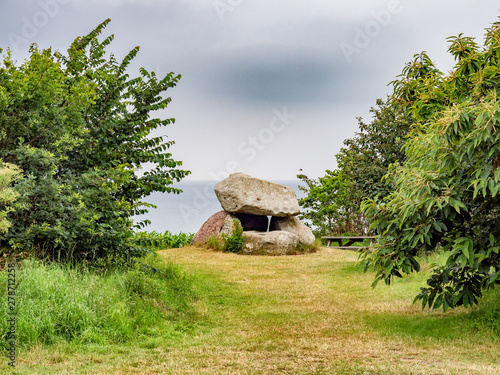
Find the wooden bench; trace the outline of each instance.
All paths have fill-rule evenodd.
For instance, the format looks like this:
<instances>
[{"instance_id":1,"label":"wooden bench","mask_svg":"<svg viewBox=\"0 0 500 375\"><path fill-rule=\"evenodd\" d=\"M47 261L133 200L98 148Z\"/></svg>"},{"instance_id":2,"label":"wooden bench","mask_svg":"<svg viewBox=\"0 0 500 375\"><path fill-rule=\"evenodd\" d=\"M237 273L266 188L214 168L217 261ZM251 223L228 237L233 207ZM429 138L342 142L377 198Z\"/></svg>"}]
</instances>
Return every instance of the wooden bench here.
<instances>
[{"instance_id":1,"label":"wooden bench","mask_svg":"<svg viewBox=\"0 0 500 375\"><path fill-rule=\"evenodd\" d=\"M327 240L327 247L332 247L334 248L354 251L360 251L364 249L368 249L372 248L373 243L375 239L375 236L324 236L320 238ZM356 242L362 242L367 239L370 240L370 244L367 246L351 246ZM336 243L334 242L338 243L338 246L332 246L332 243ZM343 244L344 240L347 242Z\"/></svg>"}]
</instances>

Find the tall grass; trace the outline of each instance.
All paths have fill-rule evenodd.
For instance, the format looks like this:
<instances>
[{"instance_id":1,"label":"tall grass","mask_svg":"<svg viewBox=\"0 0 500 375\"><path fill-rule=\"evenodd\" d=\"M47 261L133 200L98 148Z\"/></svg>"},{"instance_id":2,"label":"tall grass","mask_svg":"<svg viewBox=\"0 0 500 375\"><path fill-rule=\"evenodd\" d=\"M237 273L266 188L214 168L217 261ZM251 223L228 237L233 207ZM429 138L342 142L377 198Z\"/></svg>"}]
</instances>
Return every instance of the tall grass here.
<instances>
[{"instance_id":1,"label":"tall grass","mask_svg":"<svg viewBox=\"0 0 500 375\"><path fill-rule=\"evenodd\" d=\"M16 331L17 345L22 348L28 348L40 343L45 344L52 344L60 341L82 343L111 343L126 342L139 336L172 336L188 329L196 322L198 317L193 305L197 298L191 280L177 267L150 255L127 268L115 268L110 270L92 269L55 264L46 264L37 260L25 260L19 263L16 275ZM7 323L7 298L0 298L0 347L6 350L7 344L5 338L9 327ZM7 296L7 272L0 272L0 295Z\"/></svg>"},{"instance_id":2,"label":"tall grass","mask_svg":"<svg viewBox=\"0 0 500 375\"><path fill-rule=\"evenodd\" d=\"M478 309L471 314L470 319L473 323L473 327L477 329L482 327L490 330L500 337L500 289L496 288L495 290L491 290L485 294L479 303Z\"/></svg>"}]
</instances>

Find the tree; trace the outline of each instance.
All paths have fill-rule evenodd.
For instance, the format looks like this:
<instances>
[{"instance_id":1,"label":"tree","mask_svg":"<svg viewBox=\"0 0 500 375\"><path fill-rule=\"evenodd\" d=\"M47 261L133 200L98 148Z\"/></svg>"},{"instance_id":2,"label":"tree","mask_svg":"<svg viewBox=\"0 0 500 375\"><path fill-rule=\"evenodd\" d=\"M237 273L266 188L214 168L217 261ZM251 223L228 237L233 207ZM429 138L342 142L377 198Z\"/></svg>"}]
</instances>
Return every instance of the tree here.
<instances>
[{"instance_id":1,"label":"tree","mask_svg":"<svg viewBox=\"0 0 500 375\"><path fill-rule=\"evenodd\" d=\"M16 200L18 196L14 190L10 186L13 181L19 177L19 172L18 168L12 165L3 163L0 162L0 232L7 232L11 225L6 216L12 211L12 202Z\"/></svg>"},{"instance_id":2,"label":"tree","mask_svg":"<svg viewBox=\"0 0 500 375\"><path fill-rule=\"evenodd\" d=\"M300 188L308 194L306 198L299 200L300 205L306 210L301 217L307 220L322 234L340 234L348 232L364 234L368 228L368 223L360 208L362 202L366 199L382 199L394 188L390 182L382 179L391 164L401 164L405 157L402 148L406 141L406 137L414 122L411 116L406 113L405 107L390 99L385 102L379 99L376 107L370 110L373 116L371 123L366 123L358 117L359 132L352 138L344 141L344 146L336 156L338 168L333 171L327 170L325 175L317 180L313 180L304 175L298 175L299 179L306 183L307 187Z\"/></svg>"},{"instance_id":3,"label":"tree","mask_svg":"<svg viewBox=\"0 0 500 375\"><path fill-rule=\"evenodd\" d=\"M126 69L140 48L135 46L120 63L112 54L105 59L106 48L114 38L113 34L100 42L98 36L110 21L109 18L86 36L76 38L67 51L67 56L49 49L41 50L35 45L30 47L30 58L18 67L7 53L0 68L0 158L19 167L25 176L13 186L19 195L14 213L9 216L13 226L0 240L16 249L37 248L47 256L82 257L100 257L110 253L127 256L144 252L132 242L133 215L144 213L150 205L141 200L154 191L179 193L172 185L173 181L179 181L190 172L178 169L181 164L167 152L173 141L165 141L163 137L151 137L151 132L159 127L173 123L174 119L152 118L152 112L165 108L171 99L162 95L167 89L175 86L181 77L172 73L159 80L154 73L141 68L140 76L130 79ZM140 176L135 173L145 163L152 163L153 168Z\"/></svg>"},{"instance_id":4,"label":"tree","mask_svg":"<svg viewBox=\"0 0 500 375\"><path fill-rule=\"evenodd\" d=\"M389 166L402 164L405 159L403 148L409 133L414 123L413 119L399 103L389 98L384 102L380 99L376 101L377 106L371 109L372 119L371 123L364 123L362 119L358 118L359 130L352 139L344 140L345 147L336 155L338 168L342 170L348 182L349 189L348 196L354 206L360 211L360 204L367 199L381 199L388 195L393 189L392 183L382 178L388 171Z\"/></svg>"},{"instance_id":5,"label":"tree","mask_svg":"<svg viewBox=\"0 0 500 375\"><path fill-rule=\"evenodd\" d=\"M306 187L300 186L298 188L307 193L306 197L299 199L299 203L303 210L299 217L307 222L314 230L316 236L331 235L338 235L349 232L358 233L362 233L366 225L361 214L357 206L353 205L348 195L348 182L343 171L339 170L331 171L327 170L325 176L319 177L317 180L311 179L304 175L296 176L307 185Z\"/></svg>"},{"instance_id":6,"label":"tree","mask_svg":"<svg viewBox=\"0 0 500 375\"><path fill-rule=\"evenodd\" d=\"M487 30L484 46L480 47L471 37L451 37L449 50L457 60L454 69L446 76L436 69L425 53L417 55L405 68L401 76L394 82L394 99L408 107L419 123L405 146L406 160L403 165L392 167L387 177L396 187L383 202L369 201L364 206L364 210L379 235L375 251L365 257L366 267L374 266L377 271L375 284L380 280L390 283L391 279L421 269L416 257L419 252L441 249L449 254L446 263L435 267L427 283L415 300L430 308L465 306L476 304L482 293L500 282L500 168L500 104L497 98L497 91L500 86L500 23L496 22Z\"/></svg>"}]
</instances>

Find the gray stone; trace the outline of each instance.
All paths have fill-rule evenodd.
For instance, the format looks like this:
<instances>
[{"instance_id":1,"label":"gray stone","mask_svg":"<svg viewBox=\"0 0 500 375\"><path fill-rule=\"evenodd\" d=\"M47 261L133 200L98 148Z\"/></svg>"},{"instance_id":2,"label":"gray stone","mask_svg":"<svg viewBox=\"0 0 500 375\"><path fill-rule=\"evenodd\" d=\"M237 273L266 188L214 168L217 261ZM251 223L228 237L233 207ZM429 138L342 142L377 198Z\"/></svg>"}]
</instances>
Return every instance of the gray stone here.
<instances>
[{"instance_id":1,"label":"gray stone","mask_svg":"<svg viewBox=\"0 0 500 375\"><path fill-rule=\"evenodd\" d=\"M215 185L215 193L223 209L230 213L236 214L241 213L257 215L266 215L284 217L288 217L298 215L300 211L296 195L293 189L287 186L255 178L242 173L235 173Z\"/></svg>"},{"instance_id":2,"label":"gray stone","mask_svg":"<svg viewBox=\"0 0 500 375\"><path fill-rule=\"evenodd\" d=\"M219 234L222 234L231 235L235 227L237 222L241 223L239 219L234 215L228 213L224 221Z\"/></svg>"},{"instance_id":3,"label":"gray stone","mask_svg":"<svg viewBox=\"0 0 500 375\"><path fill-rule=\"evenodd\" d=\"M299 238L294 234L284 231L261 232L255 231L245 231L243 234L245 238L241 252L245 254L264 255L285 255L297 248L299 244Z\"/></svg>"},{"instance_id":4,"label":"gray stone","mask_svg":"<svg viewBox=\"0 0 500 375\"><path fill-rule=\"evenodd\" d=\"M300 243L309 246L313 245L315 241L315 237L310 228L305 225L298 217L292 217L286 218L272 217L269 229L271 231L284 231L292 233L298 236Z\"/></svg>"}]
</instances>

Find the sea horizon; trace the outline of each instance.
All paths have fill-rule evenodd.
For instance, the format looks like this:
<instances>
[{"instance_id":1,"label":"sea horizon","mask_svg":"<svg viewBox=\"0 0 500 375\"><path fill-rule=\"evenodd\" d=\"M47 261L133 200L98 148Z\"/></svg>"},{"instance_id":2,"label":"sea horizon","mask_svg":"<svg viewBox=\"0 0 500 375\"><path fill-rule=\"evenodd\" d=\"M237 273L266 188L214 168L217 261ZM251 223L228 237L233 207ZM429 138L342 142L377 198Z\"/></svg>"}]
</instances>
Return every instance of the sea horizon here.
<instances>
[{"instance_id":1,"label":"sea horizon","mask_svg":"<svg viewBox=\"0 0 500 375\"><path fill-rule=\"evenodd\" d=\"M180 194L166 193L162 193L156 192L143 199L143 201L156 205L156 209L150 208L148 213L134 217L134 222L137 222L148 219L152 223L140 230L147 231L155 231L163 233L168 230L172 233L196 233L204 222L213 214L222 210L222 208L214 192L214 187L217 182L212 180L192 180L190 181L182 181L173 185L175 187L184 191ZM306 196L298 187L300 183L303 187L300 180L271 180L269 181L291 186L299 198Z\"/></svg>"}]
</instances>

